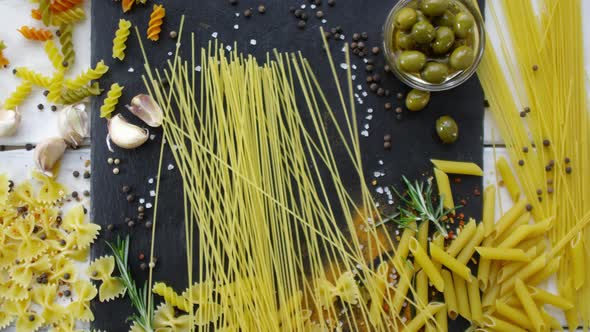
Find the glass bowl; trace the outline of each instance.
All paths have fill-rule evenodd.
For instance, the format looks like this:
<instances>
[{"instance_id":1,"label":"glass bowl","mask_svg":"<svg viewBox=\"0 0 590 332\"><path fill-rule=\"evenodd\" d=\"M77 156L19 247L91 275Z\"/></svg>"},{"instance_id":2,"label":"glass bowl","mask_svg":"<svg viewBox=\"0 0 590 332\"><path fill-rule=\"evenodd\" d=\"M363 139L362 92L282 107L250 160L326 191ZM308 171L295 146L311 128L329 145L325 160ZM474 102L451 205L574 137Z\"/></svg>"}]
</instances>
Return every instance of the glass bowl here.
<instances>
[{"instance_id":1,"label":"glass bowl","mask_svg":"<svg viewBox=\"0 0 590 332\"><path fill-rule=\"evenodd\" d=\"M412 3L418 2L421 0L399 0L390 12L383 27L384 47L384 54L392 72L404 83L413 88L426 91L442 91L451 89L461 84L467 80L475 73L484 53L485 41L484 21L479 11L470 0L449 0L450 4L455 4L459 7L466 10L474 17L473 36L473 44L471 45L475 53L473 62L469 68L454 73L448 77L441 83L431 83L424 80L417 75L405 72L400 68L397 59L401 51L395 51L394 36L399 29L394 24L396 17L400 10Z\"/></svg>"}]
</instances>

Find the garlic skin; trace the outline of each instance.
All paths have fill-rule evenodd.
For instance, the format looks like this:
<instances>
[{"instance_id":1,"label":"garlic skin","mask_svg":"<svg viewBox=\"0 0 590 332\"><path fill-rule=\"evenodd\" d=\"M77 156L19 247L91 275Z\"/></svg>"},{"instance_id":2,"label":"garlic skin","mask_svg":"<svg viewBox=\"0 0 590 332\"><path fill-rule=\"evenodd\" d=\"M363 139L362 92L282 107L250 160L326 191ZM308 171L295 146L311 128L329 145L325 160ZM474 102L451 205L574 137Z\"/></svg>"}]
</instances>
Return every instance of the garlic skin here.
<instances>
[{"instance_id":1,"label":"garlic skin","mask_svg":"<svg viewBox=\"0 0 590 332\"><path fill-rule=\"evenodd\" d=\"M146 123L149 127L161 127L163 120L163 112L161 108L155 101L151 96L144 94L140 94L131 99L131 106L127 105L129 111Z\"/></svg>"},{"instance_id":2,"label":"garlic skin","mask_svg":"<svg viewBox=\"0 0 590 332\"><path fill-rule=\"evenodd\" d=\"M58 118L58 128L61 136L71 147L76 148L82 144L85 138L89 137L89 117L84 103L64 107L59 113Z\"/></svg>"},{"instance_id":3,"label":"garlic skin","mask_svg":"<svg viewBox=\"0 0 590 332\"><path fill-rule=\"evenodd\" d=\"M34 158L37 168L45 174L46 176L53 177L54 175L53 171L56 164L60 161L64 154L67 147L66 143L63 138L57 137L53 137L45 140L37 145L34 151Z\"/></svg>"},{"instance_id":4,"label":"garlic skin","mask_svg":"<svg viewBox=\"0 0 590 332\"><path fill-rule=\"evenodd\" d=\"M20 126L21 120L21 115L18 111L12 110L0 110L0 137L6 137L14 135Z\"/></svg>"},{"instance_id":5,"label":"garlic skin","mask_svg":"<svg viewBox=\"0 0 590 332\"><path fill-rule=\"evenodd\" d=\"M108 121L108 131L111 141L118 146L125 149L131 149L139 147L146 142L149 137L149 132L147 129L136 126L128 122L121 114L118 114Z\"/></svg>"}]
</instances>

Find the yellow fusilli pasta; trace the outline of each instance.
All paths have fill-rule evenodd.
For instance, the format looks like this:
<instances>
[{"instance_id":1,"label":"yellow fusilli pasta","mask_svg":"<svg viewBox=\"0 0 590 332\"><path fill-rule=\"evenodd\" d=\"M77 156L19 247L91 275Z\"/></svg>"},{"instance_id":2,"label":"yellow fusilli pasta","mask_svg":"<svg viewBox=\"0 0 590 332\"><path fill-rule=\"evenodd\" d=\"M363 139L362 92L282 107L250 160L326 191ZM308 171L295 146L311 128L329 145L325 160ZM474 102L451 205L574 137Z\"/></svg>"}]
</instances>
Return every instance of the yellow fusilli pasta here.
<instances>
[{"instance_id":1,"label":"yellow fusilli pasta","mask_svg":"<svg viewBox=\"0 0 590 332\"><path fill-rule=\"evenodd\" d=\"M28 81L23 81L9 96L4 103L3 108L6 109L14 109L22 103L29 95L32 89L32 83Z\"/></svg>"},{"instance_id":2,"label":"yellow fusilli pasta","mask_svg":"<svg viewBox=\"0 0 590 332\"><path fill-rule=\"evenodd\" d=\"M76 7L65 11L53 14L51 18L51 23L55 26L59 26L65 24L70 24L75 23L81 20L85 19L85 12L81 7Z\"/></svg>"},{"instance_id":3,"label":"yellow fusilli pasta","mask_svg":"<svg viewBox=\"0 0 590 332\"><path fill-rule=\"evenodd\" d=\"M47 99L48 101L58 103L61 97L61 93L64 81L64 71L65 70L61 69L55 72L53 77L49 86L49 94L47 95Z\"/></svg>"},{"instance_id":4,"label":"yellow fusilli pasta","mask_svg":"<svg viewBox=\"0 0 590 332\"><path fill-rule=\"evenodd\" d=\"M112 113L114 111L120 97L121 97L124 87L116 83L113 83L110 88L104 101L100 109L100 118L110 118Z\"/></svg>"},{"instance_id":5,"label":"yellow fusilli pasta","mask_svg":"<svg viewBox=\"0 0 590 332\"><path fill-rule=\"evenodd\" d=\"M51 78L33 70L29 69L25 67L19 67L15 69L15 75L23 80L28 81L40 87L47 88L51 82Z\"/></svg>"},{"instance_id":6,"label":"yellow fusilli pasta","mask_svg":"<svg viewBox=\"0 0 590 332\"><path fill-rule=\"evenodd\" d=\"M61 53L53 40L50 40L45 43L45 47L44 48L47 55L54 68L58 70L63 68L63 63L64 59Z\"/></svg>"},{"instance_id":7,"label":"yellow fusilli pasta","mask_svg":"<svg viewBox=\"0 0 590 332\"><path fill-rule=\"evenodd\" d=\"M154 284L152 292L163 297L165 302L168 304L186 312L190 312L192 305L181 295L175 292L172 288L161 282L159 282Z\"/></svg>"},{"instance_id":8,"label":"yellow fusilli pasta","mask_svg":"<svg viewBox=\"0 0 590 332\"><path fill-rule=\"evenodd\" d=\"M158 41L165 15L165 8L161 5L154 5L150 18L147 31L147 38L153 41Z\"/></svg>"},{"instance_id":9,"label":"yellow fusilli pasta","mask_svg":"<svg viewBox=\"0 0 590 332\"><path fill-rule=\"evenodd\" d=\"M108 71L109 67L105 65L104 61L101 61L96 64L95 68L90 68L73 79L67 79L65 84L68 89L79 89L83 87L92 80L96 80L100 78Z\"/></svg>"},{"instance_id":10,"label":"yellow fusilli pasta","mask_svg":"<svg viewBox=\"0 0 590 332\"><path fill-rule=\"evenodd\" d=\"M116 58L122 61L125 56L126 42L130 34L131 22L124 19L120 19L118 28L115 34L115 38L113 40L113 45L112 54L113 58Z\"/></svg>"}]
</instances>

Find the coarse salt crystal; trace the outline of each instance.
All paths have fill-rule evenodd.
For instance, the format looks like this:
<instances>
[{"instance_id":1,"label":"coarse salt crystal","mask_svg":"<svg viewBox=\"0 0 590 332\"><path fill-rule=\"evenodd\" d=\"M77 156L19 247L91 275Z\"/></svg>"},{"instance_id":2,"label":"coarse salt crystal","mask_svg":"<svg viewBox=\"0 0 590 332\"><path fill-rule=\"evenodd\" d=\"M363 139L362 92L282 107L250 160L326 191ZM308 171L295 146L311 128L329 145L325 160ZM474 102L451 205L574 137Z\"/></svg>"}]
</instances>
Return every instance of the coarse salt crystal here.
<instances>
[{"instance_id":1,"label":"coarse salt crystal","mask_svg":"<svg viewBox=\"0 0 590 332\"><path fill-rule=\"evenodd\" d=\"M354 80L356 80L356 75L351 75L351 79Z\"/></svg>"},{"instance_id":2,"label":"coarse salt crystal","mask_svg":"<svg viewBox=\"0 0 590 332\"><path fill-rule=\"evenodd\" d=\"M156 136L155 134L151 134L150 136L150 140L154 140Z\"/></svg>"},{"instance_id":3,"label":"coarse salt crystal","mask_svg":"<svg viewBox=\"0 0 590 332\"><path fill-rule=\"evenodd\" d=\"M150 196L153 197L157 196L156 195L156 194L155 190L151 190L150 192Z\"/></svg>"},{"instance_id":4,"label":"coarse salt crystal","mask_svg":"<svg viewBox=\"0 0 590 332\"><path fill-rule=\"evenodd\" d=\"M146 206L147 210L148 209L152 208L152 204L151 203L147 203Z\"/></svg>"},{"instance_id":5,"label":"coarse salt crystal","mask_svg":"<svg viewBox=\"0 0 590 332\"><path fill-rule=\"evenodd\" d=\"M341 62L340 67L345 70L348 69L348 65L346 63L342 63Z\"/></svg>"},{"instance_id":6,"label":"coarse salt crystal","mask_svg":"<svg viewBox=\"0 0 590 332\"><path fill-rule=\"evenodd\" d=\"M213 32L211 36L214 38L217 38L218 37L218 33L217 32Z\"/></svg>"},{"instance_id":7,"label":"coarse salt crystal","mask_svg":"<svg viewBox=\"0 0 590 332\"><path fill-rule=\"evenodd\" d=\"M366 91L363 91L362 93L363 97L366 97L368 95Z\"/></svg>"},{"instance_id":8,"label":"coarse salt crystal","mask_svg":"<svg viewBox=\"0 0 590 332\"><path fill-rule=\"evenodd\" d=\"M383 187L378 187L377 186L376 191L378 194L383 194L384 190L383 191Z\"/></svg>"},{"instance_id":9,"label":"coarse salt crystal","mask_svg":"<svg viewBox=\"0 0 590 332\"><path fill-rule=\"evenodd\" d=\"M195 69L195 71L200 72L201 70L201 66L196 66Z\"/></svg>"},{"instance_id":10,"label":"coarse salt crystal","mask_svg":"<svg viewBox=\"0 0 590 332\"><path fill-rule=\"evenodd\" d=\"M155 179L151 178L149 180L148 178L148 183L151 184L153 184L154 180Z\"/></svg>"},{"instance_id":11,"label":"coarse salt crystal","mask_svg":"<svg viewBox=\"0 0 590 332\"><path fill-rule=\"evenodd\" d=\"M227 44L226 49L228 52L232 50L232 48L229 44L228 46Z\"/></svg>"},{"instance_id":12,"label":"coarse salt crystal","mask_svg":"<svg viewBox=\"0 0 590 332\"><path fill-rule=\"evenodd\" d=\"M380 172L376 171L373 173L373 176L377 178L380 177Z\"/></svg>"},{"instance_id":13,"label":"coarse salt crystal","mask_svg":"<svg viewBox=\"0 0 590 332\"><path fill-rule=\"evenodd\" d=\"M345 35L341 34L343 35L340 35L340 39L343 40L345 39Z\"/></svg>"},{"instance_id":14,"label":"coarse salt crystal","mask_svg":"<svg viewBox=\"0 0 590 332\"><path fill-rule=\"evenodd\" d=\"M306 7L305 3L304 5L303 3L301 6L301 9L305 9Z\"/></svg>"},{"instance_id":15,"label":"coarse salt crystal","mask_svg":"<svg viewBox=\"0 0 590 332\"><path fill-rule=\"evenodd\" d=\"M237 17L241 16L240 15L240 13L236 12L235 15Z\"/></svg>"},{"instance_id":16,"label":"coarse salt crystal","mask_svg":"<svg viewBox=\"0 0 590 332\"><path fill-rule=\"evenodd\" d=\"M379 160L378 162L380 165L384 165L384 164L383 160Z\"/></svg>"},{"instance_id":17,"label":"coarse salt crystal","mask_svg":"<svg viewBox=\"0 0 590 332\"><path fill-rule=\"evenodd\" d=\"M239 29L239 25L237 24L236 24L233 26L235 30L238 30Z\"/></svg>"},{"instance_id":18,"label":"coarse salt crystal","mask_svg":"<svg viewBox=\"0 0 590 332\"><path fill-rule=\"evenodd\" d=\"M257 41L255 39L251 39L250 42L251 45L256 45L257 43Z\"/></svg>"},{"instance_id":19,"label":"coarse salt crystal","mask_svg":"<svg viewBox=\"0 0 590 332\"><path fill-rule=\"evenodd\" d=\"M357 66L353 64L352 67L352 69L356 70L357 68Z\"/></svg>"},{"instance_id":20,"label":"coarse salt crystal","mask_svg":"<svg viewBox=\"0 0 590 332\"><path fill-rule=\"evenodd\" d=\"M310 7L311 9L315 9L316 7L316 5L315 4L311 4Z\"/></svg>"},{"instance_id":21,"label":"coarse salt crystal","mask_svg":"<svg viewBox=\"0 0 590 332\"><path fill-rule=\"evenodd\" d=\"M369 124L365 124L364 127L365 129L369 129Z\"/></svg>"},{"instance_id":22,"label":"coarse salt crystal","mask_svg":"<svg viewBox=\"0 0 590 332\"><path fill-rule=\"evenodd\" d=\"M321 21L324 25L325 23L326 25L327 21L326 19L322 19Z\"/></svg>"},{"instance_id":23,"label":"coarse salt crystal","mask_svg":"<svg viewBox=\"0 0 590 332\"><path fill-rule=\"evenodd\" d=\"M365 137L368 137L369 136L369 132L367 130L363 130L362 132L361 130L361 135Z\"/></svg>"},{"instance_id":24,"label":"coarse salt crystal","mask_svg":"<svg viewBox=\"0 0 590 332\"><path fill-rule=\"evenodd\" d=\"M357 89L360 90L362 90L362 85L358 84L360 85L357 85Z\"/></svg>"},{"instance_id":25,"label":"coarse salt crystal","mask_svg":"<svg viewBox=\"0 0 590 332\"><path fill-rule=\"evenodd\" d=\"M173 52L169 51L168 54L168 56L172 56L173 54Z\"/></svg>"},{"instance_id":26,"label":"coarse salt crystal","mask_svg":"<svg viewBox=\"0 0 590 332\"><path fill-rule=\"evenodd\" d=\"M174 165L173 164L169 164L167 167L167 168L169 171L174 169Z\"/></svg>"},{"instance_id":27,"label":"coarse salt crystal","mask_svg":"<svg viewBox=\"0 0 590 332\"><path fill-rule=\"evenodd\" d=\"M373 109L372 108L368 108L367 111L368 113L372 113L373 111Z\"/></svg>"},{"instance_id":28,"label":"coarse salt crystal","mask_svg":"<svg viewBox=\"0 0 590 332\"><path fill-rule=\"evenodd\" d=\"M371 115L367 115L366 118L367 120L371 120L372 119L372 115L370 114Z\"/></svg>"},{"instance_id":29,"label":"coarse salt crystal","mask_svg":"<svg viewBox=\"0 0 590 332\"><path fill-rule=\"evenodd\" d=\"M131 66L128 70L128 72L134 72L134 68L132 67Z\"/></svg>"},{"instance_id":30,"label":"coarse salt crystal","mask_svg":"<svg viewBox=\"0 0 590 332\"><path fill-rule=\"evenodd\" d=\"M142 204L146 201L145 200L144 198L140 198L139 200L140 204Z\"/></svg>"}]
</instances>

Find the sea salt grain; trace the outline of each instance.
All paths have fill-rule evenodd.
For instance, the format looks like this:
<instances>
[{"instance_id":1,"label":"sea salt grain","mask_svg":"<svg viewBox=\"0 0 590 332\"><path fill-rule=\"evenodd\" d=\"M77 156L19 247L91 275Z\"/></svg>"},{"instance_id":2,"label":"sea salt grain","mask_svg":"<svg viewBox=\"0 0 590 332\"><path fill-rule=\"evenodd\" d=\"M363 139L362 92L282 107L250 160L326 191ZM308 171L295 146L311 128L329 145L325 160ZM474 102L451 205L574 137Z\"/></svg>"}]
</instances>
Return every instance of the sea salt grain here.
<instances>
[{"instance_id":1,"label":"sea salt grain","mask_svg":"<svg viewBox=\"0 0 590 332\"><path fill-rule=\"evenodd\" d=\"M148 209L152 208L152 204L151 203L147 203L145 207Z\"/></svg>"},{"instance_id":2,"label":"sea salt grain","mask_svg":"<svg viewBox=\"0 0 590 332\"><path fill-rule=\"evenodd\" d=\"M345 63L341 63L340 66L342 69L346 70L348 69L348 65Z\"/></svg>"},{"instance_id":3,"label":"sea salt grain","mask_svg":"<svg viewBox=\"0 0 590 332\"><path fill-rule=\"evenodd\" d=\"M236 24L233 26L235 30L238 30L239 29L239 25L237 24Z\"/></svg>"},{"instance_id":4,"label":"sea salt grain","mask_svg":"<svg viewBox=\"0 0 590 332\"><path fill-rule=\"evenodd\" d=\"M211 36L214 38L217 38L218 37L218 33L217 32L213 32Z\"/></svg>"},{"instance_id":5,"label":"sea salt grain","mask_svg":"<svg viewBox=\"0 0 590 332\"><path fill-rule=\"evenodd\" d=\"M173 54L174 53L170 51L169 53L168 51L168 56L172 56Z\"/></svg>"},{"instance_id":6,"label":"sea salt grain","mask_svg":"<svg viewBox=\"0 0 590 332\"><path fill-rule=\"evenodd\" d=\"M384 191L383 187L378 187L377 186L376 191L378 194L383 194L384 192Z\"/></svg>"},{"instance_id":7,"label":"sea salt grain","mask_svg":"<svg viewBox=\"0 0 590 332\"><path fill-rule=\"evenodd\" d=\"M373 113L373 109L372 108L368 108L370 109L367 109L368 114L369 113Z\"/></svg>"},{"instance_id":8,"label":"sea salt grain","mask_svg":"<svg viewBox=\"0 0 590 332\"><path fill-rule=\"evenodd\" d=\"M141 204L145 203L145 199L144 198L140 198L139 203Z\"/></svg>"},{"instance_id":9,"label":"sea salt grain","mask_svg":"<svg viewBox=\"0 0 590 332\"><path fill-rule=\"evenodd\" d=\"M322 22L324 24L328 23L327 22L327 20L326 19L322 19L321 23Z\"/></svg>"},{"instance_id":10,"label":"sea salt grain","mask_svg":"<svg viewBox=\"0 0 590 332\"><path fill-rule=\"evenodd\" d=\"M169 164L167 167L167 168L169 171L174 169L174 165L173 164Z\"/></svg>"},{"instance_id":11,"label":"sea salt grain","mask_svg":"<svg viewBox=\"0 0 590 332\"><path fill-rule=\"evenodd\" d=\"M131 66L128 70L128 72L132 73L133 71L134 73L134 68L132 67Z\"/></svg>"},{"instance_id":12,"label":"sea salt grain","mask_svg":"<svg viewBox=\"0 0 590 332\"><path fill-rule=\"evenodd\" d=\"M256 45L257 43L257 41L255 39L251 39L250 42L251 45Z\"/></svg>"},{"instance_id":13,"label":"sea salt grain","mask_svg":"<svg viewBox=\"0 0 590 332\"><path fill-rule=\"evenodd\" d=\"M148 181L149 184L153 184L154 183L154 179L152 178L151 177Z\"/></svg>"},{"instance_id":14,"label":"sea salt grain","mask_svg":"<svg viewBox=\"0 0 590 332\"><path fill-rule=\"evenodd\" d=\"M228 52L232 50L232 48L229 44L228 46L227 44L226 49Z\"/></svg>"},{"instance_id":15,"label":"sea salt grain","mask_svg":"<svg viewBox=\"0 0 590 332\"><path fill-rule=\"evenodd\" d=\"M362 132L361 130L361 135L365 137L368 137L369 136L369 132L367 130L363 130Z\"/></svg>"},{"instance_id":16,"label":"sea salt grain","mask_svg":"<svg viewBox=\"0 0 590 332\"><path fill-rule=\"evenodd\" d=\"M153 197L157 196L156 195L156 194L155 190L151 190L150 192L150 196Z\"/></svg>"},{"instance_id":17,"label":"sea salt grain","mask_svg":"<svg viewBox=\"0 0 590 332\"><path fill-rule=\"evenodd\" d=\"M195 69L195 71L200 72L201 70L201 66L196 66Z\"/></svg>"},{"instance_id":18,"label":"sea salt grain","mask_svg":"<svg viewBox=\"0 0 590 332\"><path fill-rule=\"evenodd\" d=\"M156 136L155 134L151 134L150 136L150 140L154 140Z\"/></svg>"}]
</instances>

